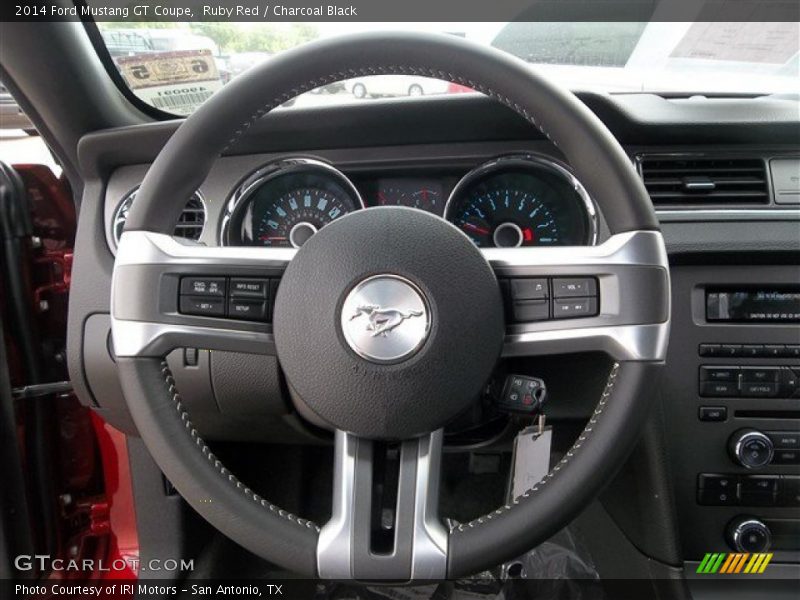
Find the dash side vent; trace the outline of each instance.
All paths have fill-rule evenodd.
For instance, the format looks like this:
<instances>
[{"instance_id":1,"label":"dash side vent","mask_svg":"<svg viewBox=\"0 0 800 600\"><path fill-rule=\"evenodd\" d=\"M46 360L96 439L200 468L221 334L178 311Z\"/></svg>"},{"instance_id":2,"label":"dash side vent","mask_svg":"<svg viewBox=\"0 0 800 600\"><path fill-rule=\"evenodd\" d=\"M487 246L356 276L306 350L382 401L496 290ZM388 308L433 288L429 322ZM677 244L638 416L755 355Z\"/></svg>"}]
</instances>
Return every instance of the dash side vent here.
<instances>
[{"instance_id":1,"label":"dash side vent","mask_svg":"<svg viewBox=\"0 0 800 600\"><path fill-rule=\"evenodd\" d=\"M189 200L179 218L174 231L175 236L195 241L199 240L205 224L206 217L204 204L200 195L197 191ZM112 223L112 231L114 246L118 246L121 235L131 207L136 196L138 188L126 195L116 209Z\"/></svg>"},{"instance_id":2,"label":"dash side vent","mask_svg":"<svg viewBox=\"0 0 800 600\"><path fill-rule=\"evenodd\" d=\"M642 178L654 205L702 205L769 204L769 189L765 160L758 158L721 158L701 156L646 156L639 157L639 167Z\"/></svg>"}]
</instances>

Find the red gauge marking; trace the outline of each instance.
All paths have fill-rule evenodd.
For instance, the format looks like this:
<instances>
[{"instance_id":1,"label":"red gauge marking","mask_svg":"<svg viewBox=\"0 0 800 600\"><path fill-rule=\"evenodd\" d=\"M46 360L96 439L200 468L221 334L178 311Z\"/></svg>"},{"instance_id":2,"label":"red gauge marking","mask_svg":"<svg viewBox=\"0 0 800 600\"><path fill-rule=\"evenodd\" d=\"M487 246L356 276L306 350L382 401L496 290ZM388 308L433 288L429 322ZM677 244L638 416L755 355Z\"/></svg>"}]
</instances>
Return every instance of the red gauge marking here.
<instances>
[{"instance_id":1,"label":"red gauge marking","mask_svg":"<svg viewBox=\"0 0 800 600\"><path fill-rule=\"evenodd\" d=\"M380 190L378 193L378 198L379 202L383 205L386 205L388 202L384 195Z\"/></svg>"},{"instance_id":2,"label":"red gauge marking","mask_svg":"<svg viewBox=\"0 0 800 600\"><path fill-rule=\"evenodd\" d=\"M467 222L462 225L463 228L473 231L482 235L488 235L491 233L488 229L480 227L470 222Z\"/></svg>"},{"instance_id":3,"label":"red gauge marking","mask_svg":"<svg viewBox=\"0 0 800 600\"><path fill-rule=\"evenodd\" d=\"M533 241L534 236L532 231L530 228L526 228L524 229L523 230L523 237L525 242L529 242Z\"/></svg>"}]
</instances>

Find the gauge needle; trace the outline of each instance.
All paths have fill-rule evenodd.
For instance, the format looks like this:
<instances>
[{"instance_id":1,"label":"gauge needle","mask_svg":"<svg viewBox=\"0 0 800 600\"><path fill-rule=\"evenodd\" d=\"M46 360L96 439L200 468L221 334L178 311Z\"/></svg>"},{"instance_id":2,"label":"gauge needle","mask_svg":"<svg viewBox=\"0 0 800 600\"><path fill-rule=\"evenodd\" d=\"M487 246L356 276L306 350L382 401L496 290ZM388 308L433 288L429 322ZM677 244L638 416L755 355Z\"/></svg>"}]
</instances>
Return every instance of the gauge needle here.
<instances>
[{"instance_id":1,"label":"gauge needle","mask_svg":"<svg viewBox=\"0 0 800 600\"><path fill-rule=\"evenodd\" d=\"M262 236L259 238L263 241L284 241L288 239L286 237L274 236Z\"/></svg>"},{"instance_id":2,"label":"gauge needle","mask_svg":"<svg viewBox=\"0 0 800 600\"><path fill-rule=\"evenodd\" d=\"M490 231L487 229L478 226L469 222L467 222L462 225L463 228L473 231L482 235L489 235Z\"/></svg>"}]
</instances>

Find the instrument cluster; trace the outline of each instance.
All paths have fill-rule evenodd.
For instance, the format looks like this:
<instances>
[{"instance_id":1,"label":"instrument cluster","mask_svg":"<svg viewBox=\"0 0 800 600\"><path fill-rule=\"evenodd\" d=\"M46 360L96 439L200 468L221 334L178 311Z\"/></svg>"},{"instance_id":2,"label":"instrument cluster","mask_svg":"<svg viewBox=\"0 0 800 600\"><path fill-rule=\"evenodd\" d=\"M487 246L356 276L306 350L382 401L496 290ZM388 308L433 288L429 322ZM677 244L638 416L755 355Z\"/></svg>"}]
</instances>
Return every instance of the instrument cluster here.
<instances>
[{"instance_id":1,"label":"instrument cluster","mask_svg":"<svg viewBox=\"0 0 800 600\"><path fill-rule=\"evenodd\" d=\"M567 168L551 160L532 155L514 155L496 158L465 173L455 170L446 172L377 176L354 173L349 176L327 163L309 158L291 158L268 164L249 176L241 183L228 201L222 221L222 244L233 246L299 247L321 228L352 211L373 207L402 206L426 211L444 218L457 227L479 247L502 247L590 245L596 242L596 214L594 204L585 189Z\"/></svg>"}]
</instances>

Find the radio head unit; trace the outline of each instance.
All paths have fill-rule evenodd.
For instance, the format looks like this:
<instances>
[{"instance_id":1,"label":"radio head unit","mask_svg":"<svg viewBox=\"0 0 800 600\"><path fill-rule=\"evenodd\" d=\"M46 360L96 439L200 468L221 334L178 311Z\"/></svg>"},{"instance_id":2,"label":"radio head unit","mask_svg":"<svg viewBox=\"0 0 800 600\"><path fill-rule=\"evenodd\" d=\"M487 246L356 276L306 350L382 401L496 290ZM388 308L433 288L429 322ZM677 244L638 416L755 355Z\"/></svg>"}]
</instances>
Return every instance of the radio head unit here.
<instances>
[{"instance_id":1,"label":"radio head unit","mask_svg":"<svg viewBox=\"0 0 800 600\"><path fill-rule=\"evenodd\" d=\"M718 289L712 288L706 290L706 320L711 321L766 323L789 323L800 322L800 287L775 289L761 288Z\"/></svg>"}]
</instances>

